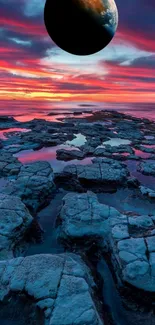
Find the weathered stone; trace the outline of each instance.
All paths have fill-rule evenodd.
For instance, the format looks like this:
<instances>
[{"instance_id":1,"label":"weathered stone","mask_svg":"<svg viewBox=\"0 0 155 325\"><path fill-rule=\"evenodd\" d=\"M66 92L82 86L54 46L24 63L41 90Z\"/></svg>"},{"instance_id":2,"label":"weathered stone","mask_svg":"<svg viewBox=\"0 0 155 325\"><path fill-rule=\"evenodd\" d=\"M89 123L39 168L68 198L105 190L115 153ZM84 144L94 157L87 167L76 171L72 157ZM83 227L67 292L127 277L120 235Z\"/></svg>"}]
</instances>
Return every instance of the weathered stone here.
<instances>
[{"instance_id":1,"label":"weathered stone","mask_svg":"<svg viewBox=\"0 0 155 325\"><path fill-rule=\"evenodd\" d=\"M141 163L140 163L137 168L137 170L144 174L144 175L148 175L155 176L155 163L146 161L145 161Z\"/></svg>"},{"instance_id":2,"label":"weathered stone","mask_svg":"<svg viewBox=\"0 0 155 325\"><path fill-rule=\"evenodd\" d=\"M149 228L154 225L153 221L152 221L151 217L147 216L138 216L134 217L129 217L129 225L134 226L132 227L145 228Z\"/></svg>"},{"instance_id":3,"label":"weathered stone","mask_svg":"<svg viewBox=\"0 0 155 325\"><path fill-rule=\"evenodd\" d=\"M21 202L20 198L7 195L0 194L0 259L6 259L12 257L12 252L14 248L20 241L24 235L24 234L31 223L33 219L32 218L24 204Z\"/></svg>"},{"instance_id":4,"label":"weathered stone","mask_svg":"<svg viewBox=\"0 0 155 325\"><path fill-rule=\"evenodd\" d=\"M59 216L61 220L59 227L59 237L71 245L75 242L82 245L83 241L85 242L85 249L87 249L87 244L94 243L94 240L100 248L104 250L105 246L110 251L115 271L118 277L120 277L121 281L131 284L136 287L148 291L155 292L155 280L151 272L151 264L149 263L150 253L155 252L155 232L154 217L134 215L125 215L113 208L99 203L95 194L91 192L79 194L73 193L67 194L63 199L63 204ZM117 260L117 264L113 262Z\"/></svg>"},{"instance_id":5,"label":"weathered stone","mask_svg":"<svg viewBox=\"0 0 155 325\"><path fill-rule=\"evenodd\" d=\"M106 158L105 161L103 159L102 161L98 160L93 160L93 164L87 165L74 165L66 166L63 171L60 175L61 178L74 178L76 179L84 185L85 183L88 187L90 185L97 184L101 186L106 184L108 185L112 184L118 186L125 183L126 182L129 175L129 172L126 166L118 162L111 159Z\"/></svg>"},{"instance_id":6,"label":"weathered stone","mask_svg":"<svg viewBox=\"0 0 155 325\"><path fill-rule=\"evenodd\" d=\"M155 197L155 191L149 188L142 186L139 187L139 188L142 195L145 195L149 197L150 198L154 199Z\"/></svg>"},{"instance_id":7,"label":"weathered stone","mask_svg":"<svg viewBox=\"0 0 155 325\"><path fill-rule=\"evenodd\" d=\"M59 149L58 151L57 149L56 155L57 153L57 158L58 160L62 160L67 161L65 160L79 159L83 159L85 155L82 151L78 150L71 150Z\"/></svg>"},{"instance_id":8,"label":"weathered stone","mask_svg":"<svg viewBox=\"0 0 155 325\"><path fill-rule=\"evenodd\" d=\"M149 252L155 252L155 236L150 236L152 237L147 237L146 240L147 245Z\"/></svg>"},{"instance_id":9,"label":"weathered stone","mask_svg":"<svg viewBox=\"0 0 155 325\"><path fill-rule=\"evenodd\" d=\"M54 176L53 175L53 171L49 163L44 161L36 161L38 162L31 163L27 165L23 165L20 170L20 172L17 177L16 181L10 181L2 191L5 193L21 197L22 200L32 212L36 212L39 208L46 204L51 196L55 188L54 182L53 180Z\"/></svg>"},{"instance_id":10,"label":"weathered stone","mask_svg":"<svg viewBox=\"0 0 155 325\"><path fill-rule=\"evenodd\" d=\"M18 160L15 156L14 158L12 154L7 152L4 150L2 150L0 156L0 177L15 175L17 175L19 172L22 165Z\"/></svg>"},{"instance_id":11,"label":"weathered stone","mask_svg":"<svg viewBox=\"0 0 155 325\"><path fill-rule=\"evenodd\" d=\"M60 217L62 222L60 228L60 237L67 240L71 240L81 239L87 237L89 241L93 241L96 239L94 238L103 240L104 236L106 236L109 230L108 224L108 220L109 216L113 214L115 215L120 214L113 208L109 209L109 207L105 205L99 203L95 194L91 192L88 192L83 194L73 194L75 193L67 194L63 199L63 204L62 208L60 212Z\"/></svg>"},{"instance_id":12,"label":"weathered stone","mask_svg":"<svg viewBox=\"0 0 155 325\"><path fill-rule=\"evenodd\" d=\"M94 283L89 270L80 257L74 254L46 255L41 254L23 258L12 259L8 261L0 262L0 300L3 301L9 305L9 298L12 294L17 295L25 294L31 297L32 302L36 304L43 314L47 325L104 325L97 311L93 298L94 290Z\"/></svg>"}]
</instances>

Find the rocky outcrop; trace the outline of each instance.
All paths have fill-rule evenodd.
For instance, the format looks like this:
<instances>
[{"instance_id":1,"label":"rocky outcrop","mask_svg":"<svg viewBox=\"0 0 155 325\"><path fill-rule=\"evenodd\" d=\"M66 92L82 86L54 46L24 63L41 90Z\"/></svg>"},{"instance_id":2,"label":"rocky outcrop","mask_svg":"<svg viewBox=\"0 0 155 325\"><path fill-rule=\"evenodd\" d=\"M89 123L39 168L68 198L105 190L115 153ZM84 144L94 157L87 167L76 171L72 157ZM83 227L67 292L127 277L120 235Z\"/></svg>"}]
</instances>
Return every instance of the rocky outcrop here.
<instances>
[{"instance_id":1,"label":"rocky outcrop","mask_svg":"<svg viewBox=\"0 0 155 325\"><path fill-rule=\"evenodd\" d=\"M20 242L31 223L33 219L26 207L21 201L20 198L7 195L0 194L0 259L6 259L12 257L13 257L13 250L16 245Z\"/></svg>"},{"instance_id":2,"label":"rocky outcrop","mask_svg":"<svg viewBox=\"0 0 155 325\"><path fill-rule=\"evenodd\" d=\"M117 275L123 283L128 283L139 289L142 289L149 292L155 292L155 216L140 215L125 215L113 208L99 203L95 194L91 192L89 192L82 194L76 194L72 193L65 196L63 200L63 205L60 214L61 223L59 227L60 234L60 238L71 243L75 242L84 241L86 246L87 242L92 243L96 241L102 251L104 251L104 247L108 248L111 255L115 271Z\"/></svg>"},{"instance_id":3,"label":"rocky outcrop","mask_svg":"<svg viewBox=\"0 0 155 325\"><path fill-rule=\"evenodd\" d=\"M146 216L135 216L137 215L129 216L124 215L117 219L110 221L110 226L111 230L109 240L109 245L112 255L112 259L114 266L116 274L120 277L123 282L130 284L135 287L149 292L155 292L155 284L154 267L155 259L154 261L155 249L155 230L154 217Z\"/></svg>"},{"instance_id":4,"label":"rocky outcrop","mask_svg":"<svg viewBox=\"0 0 155 325\"><path fill-rule=\"evenodd\" d=\"M36 143L42 147L46 147L59 145L63 143L68 140L68 138L74 139L73 138L75 137L73 135L67 132L66 134L62 133L63 130L60 131L61 127L59 130L59 133L54 134L53 132L52 134L52 128L50 133L50 129L51 128L47 129L48 123L45 129L46 130L39 130L39 133L38 130L33 130L30 132L21 134L22 141L27 142L31 142ZM60 128L60 125L59 126Z\"/></svg>"},{"instance_id":5,"label":"rocky outcrop","mask_svg":"<svg viewBox=\"0 0 155 325\"><path fill-rule=\"evenodd\" d=\"M36 212L40 208L46 204L51 197L55 187L53 180L53 171L49 163L44 161L39 161L25 165L22 165L20 172L15 180L9 182L3 190L3 193L7 193L7 194L19 196L26 205L32 212Z\"/></svg>"},{"instance_id":6,"label":"rocky outcrop","mask_svg":"<svg viewBox=\"0 0 155 325\"><path fill-rule=\"evenodd\" d=\"M9 312L9 302L11 297L16 295L20 296L25 295L31 298L31 305L37 306L38 311L42 313L44 319L43 323L47 325L104 325L98 313L93 299L94 287L94 282L87 267L79 256L72 254L48 255L38 255L22 258L22 257L14 259L8 261L0 262L0 301L8 304L8 314ZM36 318L36 314L32 316Z\"/></svg>"}]
</instances>

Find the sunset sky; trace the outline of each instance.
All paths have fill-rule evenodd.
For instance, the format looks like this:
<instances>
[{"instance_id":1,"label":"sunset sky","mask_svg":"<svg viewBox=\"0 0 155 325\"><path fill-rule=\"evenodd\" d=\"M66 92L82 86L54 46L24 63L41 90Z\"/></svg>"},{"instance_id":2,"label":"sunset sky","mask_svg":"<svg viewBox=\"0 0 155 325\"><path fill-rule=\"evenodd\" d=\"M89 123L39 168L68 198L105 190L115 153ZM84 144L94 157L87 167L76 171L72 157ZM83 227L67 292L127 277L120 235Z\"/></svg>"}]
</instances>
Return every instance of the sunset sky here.
<instances>
[{"instance_id":1,"label":"sunset sky","mask_svg":"<svg viewBox=\"0 0 155 325\"><path fill-rule=\"evenodd\" d=\"M107 47L97 54L85 57L80 57L68 54L60 49L52 42L47 33L44 25L43 12L45 0L0 0L0 111L21 113L26 110L34 110L50 109L53 107L73 107L83 103L87 104L92 103L102 106L106 103L112 106L125 105L131 104L139 106L143 104L150 106L155 102L155 0L116 0L119 13L119 25L115 37Z\"/></svg>"}]
</instances>

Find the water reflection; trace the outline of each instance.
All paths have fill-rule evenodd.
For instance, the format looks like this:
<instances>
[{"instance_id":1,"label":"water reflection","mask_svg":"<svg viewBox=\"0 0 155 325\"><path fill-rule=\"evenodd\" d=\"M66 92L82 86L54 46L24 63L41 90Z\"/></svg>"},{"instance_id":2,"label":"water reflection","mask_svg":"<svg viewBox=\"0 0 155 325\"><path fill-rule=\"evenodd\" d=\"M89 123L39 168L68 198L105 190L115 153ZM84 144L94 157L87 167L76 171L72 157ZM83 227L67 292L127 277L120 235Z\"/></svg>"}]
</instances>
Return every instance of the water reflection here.
<instances>
[{"instance_id":1,"label":"water reflection","mask_svg":"<svg viewBox=\"0 0 155 325\"><path fill-rule=\"evenodd\" d=\"M129 140L118 138L111 138L110 140L103 142L103 145L118 146L123 145L127 145L131 144L131 141Z\"/></svg>"},{"instance_id":2,"label":"water reflection","mask_svg":"<svg viewBox=\"0 0 155 325\"><path fill-rule=\"evenodd\" d=\"M59 160L56 159L56 151L59 149L63 149L72 150L72 148L68 145L59 145L59 146L43 148L39 150L35 151L31 150L25 150L18 153L14 155L14 156L18 157L19 161L20 161L24 164L36 161L44 161L44 160L48 161L51 165L54 171L54 172L58 172L62 171L65 166L68 165L75 164L79 164L86 165L92 163L92 157L89 157L79 161L80 160L75 159L67 162Z\"/></svg>"},{"instance_id":3,"label":"water reflection","mask_svg":"<svg viewBox=\"0 0 155 325\"><path fill-rule=\"evenodd\" d=\"M7 133L14 132L27 132L32 131L30 129L22 128L10 128L8 129L4 129L0 130L0 139L4 139L3 140L7 139Z\"/></svg>"},{"instance_id":4,"label":"water reflection","mask_svg":"<svg viewBox=\"0 0 155 325\"><path fill-rule=\"evenodd\" d=\"M73 134L77 137L76 138L70 141L69 140L65 143L71 146L75 146L80 147L84 145L87 141L86 137L80 133L76 134Z\"/></svg>"}]
</instances>

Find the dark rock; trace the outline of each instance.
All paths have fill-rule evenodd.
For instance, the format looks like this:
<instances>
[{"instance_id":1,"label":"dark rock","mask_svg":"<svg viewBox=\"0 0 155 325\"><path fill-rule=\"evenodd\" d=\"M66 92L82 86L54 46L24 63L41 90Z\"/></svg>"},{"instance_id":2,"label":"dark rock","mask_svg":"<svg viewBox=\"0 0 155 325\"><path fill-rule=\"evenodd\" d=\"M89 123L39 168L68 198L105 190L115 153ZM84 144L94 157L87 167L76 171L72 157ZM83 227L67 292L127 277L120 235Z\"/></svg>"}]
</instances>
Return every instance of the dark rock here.
<instances>
[{"instance_id":1,"label":"dark rock","mask_svg":"<svg viewBox=\"0 0 155 325\"><path fill-rule=\"evenodd\" d=\"M57 157L58 160L62 160L66 161L74 159L82 159L86 156L85 155L82 151L78 150L70 150L60 149L56 151Z\"/></svg>"}]
</instances>

